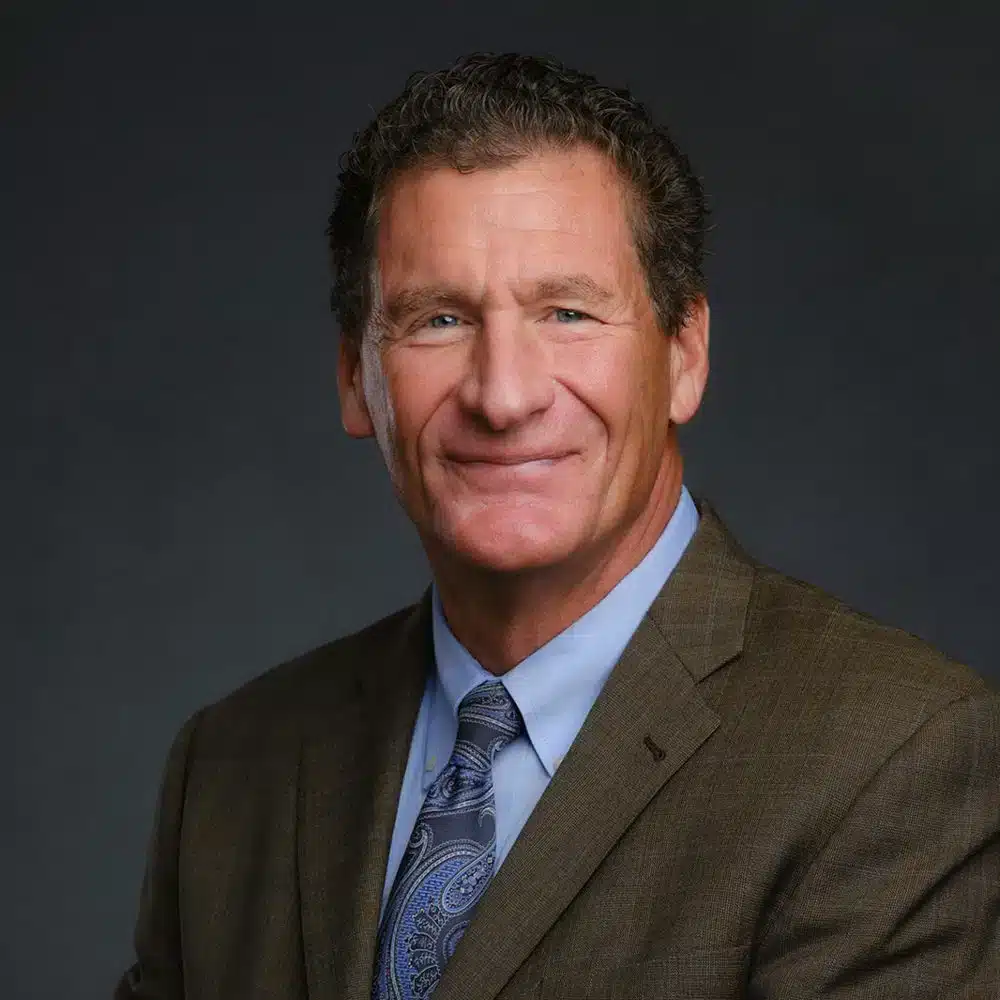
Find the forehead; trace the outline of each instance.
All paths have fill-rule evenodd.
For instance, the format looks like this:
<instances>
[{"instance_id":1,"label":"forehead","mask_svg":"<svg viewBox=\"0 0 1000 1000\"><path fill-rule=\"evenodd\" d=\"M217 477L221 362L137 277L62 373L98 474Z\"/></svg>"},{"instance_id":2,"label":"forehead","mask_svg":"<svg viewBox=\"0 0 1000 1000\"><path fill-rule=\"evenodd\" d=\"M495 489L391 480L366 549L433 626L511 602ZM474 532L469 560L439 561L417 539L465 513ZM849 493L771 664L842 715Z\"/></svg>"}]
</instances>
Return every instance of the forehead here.
<instances>
[{"instance_id":1,"label":"forehead","mask_svg":"<svg viewBox=\"0 0 1000 1000\"><path fill-rule=\"evenodd\" d=\"M431 167L404 173L387 189L380 214L377 248L383 287L414 281L444 280L487 284L492 278L514 280L561 271L584 272L620 280L637 266L627 219L625 187L613 165L601 153L586 147L534 153L507 165L480 169L464 173L450 167Z\"/></svg>"}]
</instances>

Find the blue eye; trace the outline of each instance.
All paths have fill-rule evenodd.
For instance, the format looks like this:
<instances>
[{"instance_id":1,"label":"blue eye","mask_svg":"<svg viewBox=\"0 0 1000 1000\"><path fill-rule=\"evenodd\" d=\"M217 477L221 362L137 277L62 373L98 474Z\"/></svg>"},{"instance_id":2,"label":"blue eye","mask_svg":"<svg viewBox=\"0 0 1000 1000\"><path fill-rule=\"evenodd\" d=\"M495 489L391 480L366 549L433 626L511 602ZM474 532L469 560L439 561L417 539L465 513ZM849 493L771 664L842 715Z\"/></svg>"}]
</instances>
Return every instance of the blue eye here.
<instances>
[{"instance_id":1,"label":"blue eye","mask_svg":"<svg viewBox=\"0 0 1000 1000\"><path fill-rule=\"evenodd\" d=\"M452 327L457 324L458 320L455 316L448 314L441 314L433 316L428 322L428 325L434 328L440 329Z\"/></svg>"},{"instance_id":2,"label":"blue eye","mask_svg":"<svg viewBox=\"0 0 1000 1000\"><path fill-rule=\"evenodd\" d=\"M557 308L554 312L557 319L561 322L571 322L587 318L586 314L577 310L562 308Z\"/></svg>"}]
</instances>

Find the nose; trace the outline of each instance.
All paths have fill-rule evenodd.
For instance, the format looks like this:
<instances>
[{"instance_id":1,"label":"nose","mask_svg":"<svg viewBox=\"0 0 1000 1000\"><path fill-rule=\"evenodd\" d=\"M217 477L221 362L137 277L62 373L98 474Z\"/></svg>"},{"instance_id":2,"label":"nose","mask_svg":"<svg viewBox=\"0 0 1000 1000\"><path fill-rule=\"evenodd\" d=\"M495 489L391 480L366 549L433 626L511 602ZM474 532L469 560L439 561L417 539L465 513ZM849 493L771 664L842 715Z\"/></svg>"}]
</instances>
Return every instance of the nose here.
<instances>
[{"instance_id":1,"label":"nose","mask_svg":"<svg viewBox=\"0 0 1000 1000\"><path fill-rule=\"evenodd\" d=\"M485 316L476 335L466 371L459 388L460 402L465 409L485 421L491 429L498 432L510 429L535 414L545 410L553 403L554 389L550 371L550 352L547 344L531 329L531 325L508 315Z\"/></svg>"}]
</instances>

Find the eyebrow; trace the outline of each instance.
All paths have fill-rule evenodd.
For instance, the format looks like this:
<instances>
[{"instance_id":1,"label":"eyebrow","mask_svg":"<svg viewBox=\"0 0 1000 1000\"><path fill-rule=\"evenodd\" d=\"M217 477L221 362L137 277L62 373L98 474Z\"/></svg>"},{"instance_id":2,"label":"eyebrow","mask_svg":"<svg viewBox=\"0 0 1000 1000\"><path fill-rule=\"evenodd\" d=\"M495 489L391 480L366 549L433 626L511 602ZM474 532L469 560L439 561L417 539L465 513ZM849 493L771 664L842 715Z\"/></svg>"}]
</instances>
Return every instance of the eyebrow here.
<instances>
[{"instance_id":1,"label":"eyebrow","mask_svg":"<svg viewBox=\"0 0 1000 1000\"><path fill-rule=\"evenodd\" d=\"M538 299L569 297L595 303L606 302L614 298L614 293L586 273L545 275L533 284L531 298Z\"/></svg>"},{"instance_id":2,"label":"eyebrow","mask_svg":"<svg viewBox=\"0 0 1000 1000\"><path fill-rule=\"evenodd\" d=\"M466 291L454 285L443 284L404 288L390 295L384 307L384 313L389 322L396 323L407 316L430 307L459 306L467 307L474 302ZM597 304L606 302L614 298L614 293L585 273L545 275L533 282L522 297L526 302L547 299L567 298Z\"/></svg>"}]
</instances>

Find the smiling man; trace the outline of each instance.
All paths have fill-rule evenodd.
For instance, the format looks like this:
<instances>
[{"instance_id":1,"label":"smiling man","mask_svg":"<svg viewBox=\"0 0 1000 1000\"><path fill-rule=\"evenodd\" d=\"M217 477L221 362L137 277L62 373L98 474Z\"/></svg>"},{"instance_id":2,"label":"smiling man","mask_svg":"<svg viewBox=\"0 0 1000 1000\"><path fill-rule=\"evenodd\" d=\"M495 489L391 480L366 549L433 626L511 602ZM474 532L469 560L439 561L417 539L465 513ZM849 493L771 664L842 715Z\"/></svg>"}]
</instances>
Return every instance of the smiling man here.
<instances>
[{"instance_id":1,"label":"smiling man","mask_svg":"<svg viewBox=\"0 0 1000 1000\"><path fill-rule=\"evenodd\" d=\"M457 998L754 997L920 998L1000 996L1000 697L978 676L902 632L874 623L812 587L757 564L738 547L708 503L687 493L676 430L697 412L708 373L709 316L701 267L705 209L700 185L683 155L633 98L546 59L479 55L417 78L360 133L347 157L329 229L341 339L338 381L346 432L376 439L397 493L427 552L434 583L417 605L269 672L187 721L168 759L137 925L137 962L119 983L116 998Z\"/></svg>"},{"instance_id":2,"label":"smiling man","mask_svg":"<svg viewBox=\"0 0 1000 1000\"><path fill-rule=\"evenodd\" d=\"M590 609L641 561L670 520L681 496L682 468L674 428L695 414L707 376L708 308L701 295L682 305L686 313L671 337L662 335L631 234L623 186L603 153L580 146L518 152L517 160L465 173L432 165L412 168L387 186L376 240L383 305L369 322L371 347L364 364L350 339L343 340L341 383L345 428L358 437L377 434L402 502L421 535L452 630L486 670L504 674Z\"/></svg>"}]
</instances>

